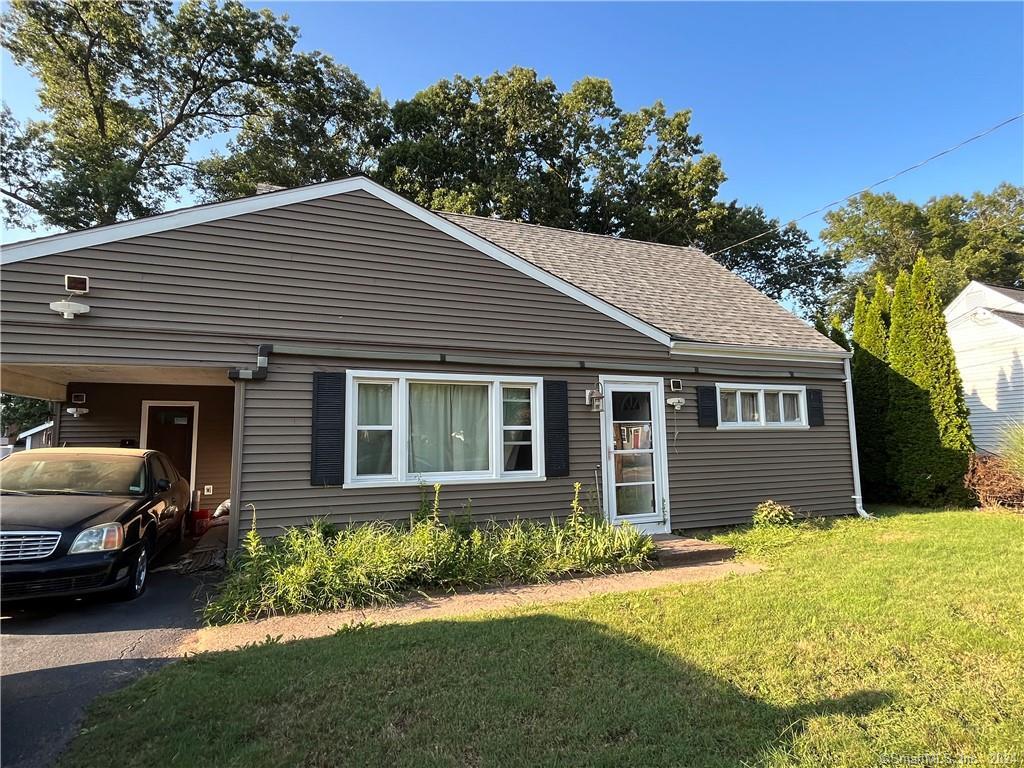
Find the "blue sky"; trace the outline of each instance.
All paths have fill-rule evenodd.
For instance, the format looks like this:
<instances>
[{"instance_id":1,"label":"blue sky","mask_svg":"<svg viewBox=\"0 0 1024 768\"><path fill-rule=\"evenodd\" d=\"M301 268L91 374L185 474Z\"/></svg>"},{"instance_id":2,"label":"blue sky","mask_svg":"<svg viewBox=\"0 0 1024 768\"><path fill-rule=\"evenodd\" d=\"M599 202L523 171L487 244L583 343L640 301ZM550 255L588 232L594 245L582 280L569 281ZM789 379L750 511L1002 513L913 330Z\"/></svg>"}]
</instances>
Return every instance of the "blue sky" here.
<instances>
[{"instance_id":1,"label":"blue sky","mask_svg":"<svg viewBox=\"0 0 1024 768\"><path fill-rule=\"evenodd\" d=\"M769 214L786 221L887 176L1024 109L1024 3L829 3L475 4L373 4L304 2L266 4L302 29L302 48L328 51L391 100L405 98L442 77L491 73L515 65L532 67L564 88L586 74L610 79L621 107L631 110L660 98L671 109L692 108L694 130L704 135L705 150L719 154L729 177L721 196L763 205ZM1003 180L1024 184L1024 120L881 188L920 202L939 194L990 189ZM35 101L32 79L3 56L2 95L20 117L28 115ZM812 236L818 235L821 216L802 222ZM14 231L4 239L26 236Z\"/></svg>"}]
</instances>

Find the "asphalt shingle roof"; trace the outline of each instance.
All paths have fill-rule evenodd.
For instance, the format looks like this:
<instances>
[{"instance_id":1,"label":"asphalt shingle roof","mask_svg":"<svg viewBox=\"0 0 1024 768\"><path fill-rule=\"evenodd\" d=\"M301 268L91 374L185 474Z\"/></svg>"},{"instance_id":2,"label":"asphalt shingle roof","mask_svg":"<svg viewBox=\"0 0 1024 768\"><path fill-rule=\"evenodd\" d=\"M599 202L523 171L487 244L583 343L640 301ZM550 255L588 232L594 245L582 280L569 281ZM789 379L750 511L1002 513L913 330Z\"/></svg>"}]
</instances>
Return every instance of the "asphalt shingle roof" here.
<instances>
[{"instance_id":1,"label":"asphalt shingle roof","mask_svg":"<svg viewBox=\"0 0 1024 768\"><path fill-rule=\"evenodd\" d=\"M466 215L437 212L450 221L652 325L679 340L822 351L839 351L839 347L700 250Z\"/></svg>"},{"instance_id":2,"label":"asphalt shingle roof","mask_svg":"<svg viewBox=\"0 0 1024 768\"><path fill-rule=\"evenodd\" d=\"M1013 323L1018 326L1024 327L1024 314L1003 310L992 310L994 314Z\"/></svg>"},{"instance_id":3,"label":"asphalt shingle roof","mask_svg":"<svg viewBox=\"0 0 1024 768\"><path fill-rule=\"evenodd\" d=\"M1024 302L1024 290L1000 286L986 283L987 287L992 289L1015 301Z\"/></svg>"}]
</instances>

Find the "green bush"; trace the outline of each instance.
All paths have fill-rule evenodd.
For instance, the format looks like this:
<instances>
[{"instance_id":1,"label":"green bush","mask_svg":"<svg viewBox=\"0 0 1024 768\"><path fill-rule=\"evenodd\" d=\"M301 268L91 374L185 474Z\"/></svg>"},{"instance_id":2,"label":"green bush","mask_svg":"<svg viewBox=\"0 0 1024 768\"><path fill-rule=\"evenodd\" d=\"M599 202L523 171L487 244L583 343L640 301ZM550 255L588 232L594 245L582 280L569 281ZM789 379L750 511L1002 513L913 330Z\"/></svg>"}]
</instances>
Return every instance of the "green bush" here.
<instances>
[{"instance_id":1,"label":"green bush","mask_svg":"<svg viewBox=\"0 0 1024 768\"><path fill-rule=\"evenodd\" d=\"M755 508L753 515L753 522L755 527L774 526L785 526L793 523L795 519L795 513L791 506L784 505L769 499L762 502Z\"/></svg>"},{"instance_id":2,"label":"green bush","mask_svg":"<svg viewBox=\"0 0 1024 768\"><path fill-rule=\"evenodd\" d=\"M406 528L380 522L336 529L320 520L307 527L290 529L278 539L266 541L253 529L246 535L240 553L233 559L219 592L204 610L207 622L222 624L274 615L394 603L409 592L491 584L534 583L573 573L597 574L649 564L655 547L651 538L629 525L616 527L581 510L578 483L570 516L563 523L517 520L505 525L493 524L467 529L441 522L436 501L430 514L414 517Z\"/></svg>"}]
</instances>

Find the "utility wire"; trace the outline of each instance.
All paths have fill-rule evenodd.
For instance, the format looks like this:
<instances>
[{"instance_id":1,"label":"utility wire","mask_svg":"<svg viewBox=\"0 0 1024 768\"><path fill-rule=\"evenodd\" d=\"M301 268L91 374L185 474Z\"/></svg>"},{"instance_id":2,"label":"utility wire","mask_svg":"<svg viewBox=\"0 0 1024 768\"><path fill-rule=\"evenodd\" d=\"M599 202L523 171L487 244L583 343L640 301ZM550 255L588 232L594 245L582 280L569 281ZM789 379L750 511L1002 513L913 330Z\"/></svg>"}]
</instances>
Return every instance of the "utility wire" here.
<instances>
[{"instance_id":1,"label":"utility wire","mask_svg":"<svg viewBox=\"0 0 1024 768\"><path fill-rule=\"evenodd\" d=\"M925 159L845 197L831 202L814 210L804 214L784 224L772 228L727 247L706 255L713 257L783 229L788 226L840 204L909 172L917 169L941 157L951 153L974 141L982 138L1011 123L1024 117L1024 113L1020 113L1004 120L997 124Z\"/></svg>"}]
</instances>

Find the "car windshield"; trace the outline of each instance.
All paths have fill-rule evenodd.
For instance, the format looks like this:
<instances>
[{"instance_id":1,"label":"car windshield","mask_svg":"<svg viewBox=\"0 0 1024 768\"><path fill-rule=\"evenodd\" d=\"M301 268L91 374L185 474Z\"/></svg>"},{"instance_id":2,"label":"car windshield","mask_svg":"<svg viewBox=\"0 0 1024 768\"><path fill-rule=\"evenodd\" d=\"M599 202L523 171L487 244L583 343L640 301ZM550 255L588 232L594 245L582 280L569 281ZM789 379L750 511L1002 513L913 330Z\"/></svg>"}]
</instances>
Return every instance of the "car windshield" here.
<instances>
[{"instance_id":1,"label":"car windshield","mask_svg":"<svg viewBox=\"0 0 1024 768\"><path fill-rule=\"evenodd\" d=\"M33 455L35 451L24 451L12 455L0 462L0 493L17 495L74 494L124 496L143 495L146 485L145 462L143 458L135 456L71 454L67 455Z\"/></svg>"}]
</instances>

